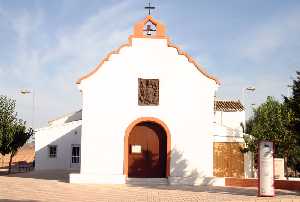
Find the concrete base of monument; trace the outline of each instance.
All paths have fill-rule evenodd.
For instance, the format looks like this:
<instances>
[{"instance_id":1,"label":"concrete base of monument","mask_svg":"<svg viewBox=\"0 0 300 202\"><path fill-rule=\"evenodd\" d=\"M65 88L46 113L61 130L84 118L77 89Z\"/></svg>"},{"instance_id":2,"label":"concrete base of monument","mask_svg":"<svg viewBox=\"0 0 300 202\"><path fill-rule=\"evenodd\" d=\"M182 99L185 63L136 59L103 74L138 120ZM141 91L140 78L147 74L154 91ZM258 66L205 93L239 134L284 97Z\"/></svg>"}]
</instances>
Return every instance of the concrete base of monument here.
<instances>
[{"instance_id":1,"label":"concrete base of monument","mask_svg":"<svg viewBox=\"0 0 300 202\"><path fill-rule=\"evenodd\" d=\"M69 176L69 181L70 183L85 184L125 184L126 182L126 176L124 175L108 175L90 174L85 174L79 173L81 174L71 173Z\"/></svg>"},{"instance_id":2,"label":"concrete base of monument","mask_svg":"<svg viewBox=\"0 0 300 202\"><path fill-rule=\"evenodd\" d=\"M199 178L191 177L168 177L169 184L172 185L195 185L193 186L202 185L219 186L225 186L225 178L219 177L197 177Z\"/></svg>"}]
</instances>

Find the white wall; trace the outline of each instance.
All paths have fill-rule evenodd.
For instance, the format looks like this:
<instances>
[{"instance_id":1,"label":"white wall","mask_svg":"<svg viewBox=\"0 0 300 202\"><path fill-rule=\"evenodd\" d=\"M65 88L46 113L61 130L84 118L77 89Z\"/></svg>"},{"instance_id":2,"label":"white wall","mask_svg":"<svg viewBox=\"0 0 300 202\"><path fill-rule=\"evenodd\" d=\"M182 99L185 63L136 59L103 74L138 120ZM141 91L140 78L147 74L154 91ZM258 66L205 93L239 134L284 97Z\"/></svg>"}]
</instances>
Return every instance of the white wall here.
<instances>
[{"instance_id":1,"label":"white wall","mask_svg":"<svg viewBox=\"0 0 300 202\"><path fill-rule=\"evenodd\" d=\"M172 151L171 162L171 177L200 177L213 175L213 137L210 133L214 117L214 93L218 86L215 81L204 76L184 55L179 55L175 48L167 47L167 39L143 39L133 38L131 47L122 48L119 54L112 55L93 76L81 81L80 87L83 99L82 153L81 175L113 176L123 175L124 139L125 131L131 122L141 117L154 117L163 121L171 131L171 147ZM138 78L159 79L159 106L138 106Z\"/></svg>"},{"instance_id":2,"label":"white wall","mask_svg":"<svg viewBox=\"0 0 300 202\"><path fill-rule=\"evenodd\" d=\"M245 124L245 111L226 112L222 111L215 111L214 116L214 123L212 129L212 133L214 137L214 142L244 142L243 137L243 127L242 129L241 124L242 122L244 126Z\"/></svg>"},{"instance_id":3,"label":"white wall","mask_svg":"<svg viewBox=\"0 0 300 202\"><path fill-rule=\"evenodd\" d=\"M244 126L245 124L245 111L227 112L220 111L216 111L215 114L215 120L216 124L222 126L230 128L235 129L242 131L242 128L240 124L243 123Z\"/></svg>"},{"instance_id":4,"label":"white wall","mask_svg":"<svg viewBox=\"0 0 300 202\"><path fill-rule=\"evenodd\" d=\"M274 171L275 171L274 175L275 179L285 179L284 170L284 159L282 158L274 158Z\"/></svg>"},{"instance_id":5,"label":"white wall","mask_svg":"<svg viewBox=\"0 0 300 202\"><path fill-rule=\"evenodd\" d=\"M244 141L243 137L243 133L241 130L228 127L222 126L217 124L213 124L212 130L212 134L214 138L214 142L239 142L243 143Z\"/></svg>"},{"instance_id":6,"label":"white wall","mask_svg":"<svg viewBox=\"0 0 300 202\"><path fill-rule=\"evenodd\" d=\"M73 169L71 166L71 144L80 144L81 140L81 120L72 122L60 125L56 125L38 129L35 135L35 169L38 170L50 169L63 170L68 170ZM49 158L48 145L57 145L57 158Z\"/></svg>"},{"instance_id":7,"label":"white wall","mask_svg":"<svg viewBox=\"0 0 300 202\"><path fill-rule=\"evenodd\" d=\"M254 160L253 154L252 152L248 152L244 154L244 166L245 178L253 178L254 176L254 164L253 166Z\"/></svg>"}]
</instances>

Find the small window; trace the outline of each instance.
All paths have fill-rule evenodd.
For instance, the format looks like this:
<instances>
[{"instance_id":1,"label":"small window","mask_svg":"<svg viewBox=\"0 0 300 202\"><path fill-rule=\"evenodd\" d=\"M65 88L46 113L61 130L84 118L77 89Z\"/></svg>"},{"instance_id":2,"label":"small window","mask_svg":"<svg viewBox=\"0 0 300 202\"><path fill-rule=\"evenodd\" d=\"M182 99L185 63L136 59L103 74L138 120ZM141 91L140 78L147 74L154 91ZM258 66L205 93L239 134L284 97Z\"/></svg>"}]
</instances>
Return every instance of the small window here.
<instances>
[{"instance_id":1,"label":"small window","mask_svg":"<svg viewBox=\"0 0 300 202\"><path fill-rule=\"evenodd\" d=\"M57 146L55 145L50 145L48 146L49 156L51 158L56 158L57 154Z\"/></svg>"},{"instance_id":2,"label":"small window","mask_svg":"<svg viewBox=\"0 0 300 202\"><path fill-rule=\"evenodd\" d=\"M80 163L80 146L74 145L72 145L72 163Z\"/></svg>"}]
</instances>

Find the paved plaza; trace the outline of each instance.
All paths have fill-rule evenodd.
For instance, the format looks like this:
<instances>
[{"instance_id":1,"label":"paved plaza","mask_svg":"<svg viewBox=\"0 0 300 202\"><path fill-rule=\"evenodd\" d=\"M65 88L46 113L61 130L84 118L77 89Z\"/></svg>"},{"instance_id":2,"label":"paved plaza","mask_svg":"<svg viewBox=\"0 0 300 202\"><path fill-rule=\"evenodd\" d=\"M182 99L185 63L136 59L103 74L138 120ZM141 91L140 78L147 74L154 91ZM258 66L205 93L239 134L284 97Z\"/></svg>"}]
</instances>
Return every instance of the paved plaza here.
<instances>
[{"instance_id":1,"label":"paved plaza","mask_svg":"<svg viewBox=\"0 0 300 202\"><path fill-rule=\"evenodd\" d=\"M229 201L258 201L262 202L267 201L283 201L285 202L300 201L300 192L281 190L276 190L277 196L272 198L266 197L260 198L256 197L256 189L250 188L223 187L201 186L144 186L122 185L87 185L71 184L67 183L67 173L45 173L31 172L29 173L15 174L8 176L4 175L0 176L0 201L16 202L21 201L29 201L33 202L40 201L72 201L76 202L89 201L149 201L153 202L156 201L214 201L222 202Z\"/></svg>"}]
</instances>

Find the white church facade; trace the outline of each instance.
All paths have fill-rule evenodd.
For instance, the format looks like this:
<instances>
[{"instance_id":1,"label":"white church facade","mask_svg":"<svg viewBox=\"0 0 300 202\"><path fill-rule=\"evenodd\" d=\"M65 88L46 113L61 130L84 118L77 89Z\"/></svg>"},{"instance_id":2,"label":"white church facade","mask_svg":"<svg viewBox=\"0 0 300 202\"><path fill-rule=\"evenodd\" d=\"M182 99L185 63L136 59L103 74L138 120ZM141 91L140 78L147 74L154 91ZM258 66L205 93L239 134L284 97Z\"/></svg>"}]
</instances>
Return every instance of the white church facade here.
<instances>
[{"instance_id":1,"label":"white church facade","mask_svg":"<svg viewBox=\"0 0 300 202\"><path fill-rule=\"evenodd\" d=\"M214 143L219 142L227 142L243 144L242 133L240 124L245 122L244 110L238 101L233 104L239 108L228 111L216 108L215 94L220 84L216 78L208 74L206 70L187 54L171 42L165 32L165 26L149 16L135 25L133 33L128 39L128 43L111 52L89 73L80 78L77 82L83 101L82 110L50 122L48 127L39 129L36 134L36 151L35 164L37 170L78 170L79 173L70 173L70 183L83 183L122 184L132 178L165 178L171 184L213 184L214 176ZM243 175L247 176L247 162L243 160ZM224 118L225 111L233 114Z\"/></svg>"}]
</instances>

